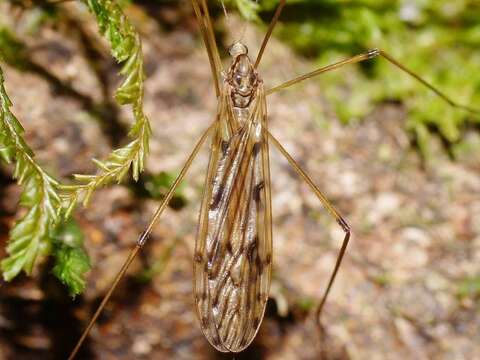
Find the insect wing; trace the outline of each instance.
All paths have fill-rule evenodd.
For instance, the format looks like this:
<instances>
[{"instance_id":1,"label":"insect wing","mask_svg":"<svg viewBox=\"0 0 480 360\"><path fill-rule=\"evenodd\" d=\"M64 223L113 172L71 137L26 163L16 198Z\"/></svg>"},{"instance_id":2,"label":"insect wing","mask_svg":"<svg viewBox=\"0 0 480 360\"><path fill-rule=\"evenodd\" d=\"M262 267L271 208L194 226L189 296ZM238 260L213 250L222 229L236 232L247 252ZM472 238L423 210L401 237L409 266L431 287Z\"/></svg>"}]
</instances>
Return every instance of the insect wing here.
<instances>
[{"instance_id":1,"label":"insect wing","mask_svg":"<svg viewBox=\"0 0 480 360\"><path fill-rule=\"evenodd\" d=\"M195 299L202 330L209 341L217 350L224 352L238 352L247 347L254 338L263 317L268 296L271 274L272 251L270 189L270 181L268 159L268 146L265 127L266 117L263 97L254 111L253 116L229 136L223 121L227 122L228 112L221 112L218 125L212 143L212 149L200 216L199 228L194 257Z\"/></svg>"}]
</instances>

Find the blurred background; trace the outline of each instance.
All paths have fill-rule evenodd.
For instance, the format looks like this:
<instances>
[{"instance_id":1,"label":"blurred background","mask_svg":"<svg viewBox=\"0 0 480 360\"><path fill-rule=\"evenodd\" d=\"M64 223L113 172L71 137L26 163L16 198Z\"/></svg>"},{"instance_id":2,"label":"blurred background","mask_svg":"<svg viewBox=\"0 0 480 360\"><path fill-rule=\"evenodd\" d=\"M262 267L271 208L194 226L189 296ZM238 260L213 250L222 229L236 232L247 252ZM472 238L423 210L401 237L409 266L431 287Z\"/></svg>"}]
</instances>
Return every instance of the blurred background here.
<instances>
[{"instance_id":1,"label":"blurred background","mask_svg":"<svg viewBox=\"0 0 480 360\"><path fill-rule=\"evenodd\" d=\"M252 346L234 359L472 359L480 357L480 146L479 118L451 107L387 62L380 59L328 73L268 97L271 129L348 220L353 229L353 237L324 313L325 338L320 343L312 313L333 267L344 234L275 149L271 149L274 252L273 282L265 319ZM88 208L78 210L68 234L84 241L92 266L84 293L73 300L52 273L48 260L36 268L32 277L22 276L0 286L0 359L63 359L69 353L141 231L183 164L195 142L213 118L216 106L209 65L189 1L120 1L142 38L146 73L145 110L152 123L151 153L142 179L98 190ZM119 65L110 57L108 44L99 36L95 22L83 4L74 1L51 5L44 1L0 1L0 58L14 112L25 128L27 141L35 151L38 161L57 177L66 181L74 173L95 173L91 158L105 158L113 148L126 143L131 111L116 104L113 95L119 83ZM371 1L290 0L286 6L259 68L267 88L372 47L382 48L456 100L478 109L480 96L480 4L475 0ZM207 146L198 157L145 248L114 295L83 348L80 359L231 359L218 353L204 339L195 315L192 292L192 258L198 212L208 155ZM221 52L227 65L226 47L241 38L256 55L277 0L226 0L227 17L220 2L209 1ZM11 178L12 167L0 165L0 255L4 255L9 229L23 213L18 205L20 189Z\"/></svg>"}]
</instances>

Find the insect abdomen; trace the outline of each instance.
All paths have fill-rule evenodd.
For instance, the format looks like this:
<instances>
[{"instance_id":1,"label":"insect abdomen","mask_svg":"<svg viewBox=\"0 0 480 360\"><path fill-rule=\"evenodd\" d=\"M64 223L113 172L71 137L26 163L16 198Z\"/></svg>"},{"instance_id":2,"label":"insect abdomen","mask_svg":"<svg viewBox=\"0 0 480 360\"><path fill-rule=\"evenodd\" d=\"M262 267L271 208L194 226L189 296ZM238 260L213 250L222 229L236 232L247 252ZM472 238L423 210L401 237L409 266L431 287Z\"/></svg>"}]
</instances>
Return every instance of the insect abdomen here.
<instances>
[{"instance_id":1,"label":"insect abdomen","mask_svg":"<svg viewBox=\"0 0 480 360\"><path fill-rule=\"evenodd\" d=\"M204 195L194 260L196 306L202 329L209 342L218 350L224 352L239 352L250 344L259 328L264 312L268 295L271 271L271 224L265 208L269 181L264 174L262 151L263 133L258 123L247 123L225 143L220 132L216 134L217 143L213 147L219 151L212 153L207 178L208 186Z\"/></svg>"}]
</instances>

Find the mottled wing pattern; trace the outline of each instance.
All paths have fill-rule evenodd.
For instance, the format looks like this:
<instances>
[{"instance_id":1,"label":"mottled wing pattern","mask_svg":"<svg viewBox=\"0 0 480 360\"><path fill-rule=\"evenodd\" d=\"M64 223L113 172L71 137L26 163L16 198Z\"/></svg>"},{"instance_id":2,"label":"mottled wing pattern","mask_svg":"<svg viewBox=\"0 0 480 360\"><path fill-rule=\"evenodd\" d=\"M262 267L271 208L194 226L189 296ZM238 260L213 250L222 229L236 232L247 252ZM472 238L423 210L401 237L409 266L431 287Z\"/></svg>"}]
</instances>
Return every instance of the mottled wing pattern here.
<instances>
[{"instance_id":1,"label":"mottled wing pattern","mask_svg":"<svg viewBox=\"0 0 480 360\"><path fill-rule=\"evenodd\" d=\"M217 129L212 142L212 151L207 175L206 188L203 199L194 258L195 296L197 310L203 332L213 346L221 352L238 352L248 346L255 336L263 317L270 285L272 254L270 193L270 181L268 159L268 143L265 135L266 117L264 98L260 97L251 117L228 135L226 122L232 123L232 119L225 119L229 116L226 111L220 114Z\"/></svg>"}]
</instances>

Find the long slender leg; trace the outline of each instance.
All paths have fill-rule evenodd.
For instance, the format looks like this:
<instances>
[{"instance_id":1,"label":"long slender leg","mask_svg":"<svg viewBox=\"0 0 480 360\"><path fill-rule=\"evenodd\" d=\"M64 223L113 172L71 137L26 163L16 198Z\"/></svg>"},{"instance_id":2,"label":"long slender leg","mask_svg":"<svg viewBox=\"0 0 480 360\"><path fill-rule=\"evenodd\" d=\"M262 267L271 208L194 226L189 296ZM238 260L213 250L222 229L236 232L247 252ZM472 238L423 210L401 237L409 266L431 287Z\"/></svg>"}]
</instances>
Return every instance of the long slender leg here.
<instances>
[{"instance_id":1,"label":"long slender leg","mask_svg":"<svg viewBox=\"0 0 480 360\"><path fill-rule=\"evenodd\" d=\"M85 340L100 314L116 288L119 282L123 277L130 265L133 261L138 253L145 244L156 222L167 206L175 191L187 172L198 152L208 136L212 129L216 126L216 121L201 136L187 160L184 166L171 187L160 205L152 217L148 226L140 236L121 269L116 276L111 286L90 321L69 357L69 360L73 360Z\"/></svg>"},{"instance_id":2,"label":"long slender leg","mask_svg":"<svg viewBox=\"0 0 480 360\"><path fill-rule=\"evenodd\" d=\"M265 36L263 40L258 54L255 62L254 67L257 68L260 62L267 44L280 15L286 2L286 0L280 0L280 2L276 9L275 13L270 23L269 27Z\"/></svg>"},{"instance_id":3,"label":"long slender leg","mask_svg":"<svg viewBox=\"0 0 480 360\"><path fill-rule=\"evenodd\" d=\"M345 233L345 235L336 261L334 269L331 275L323 296L317 308L316 315L318 325L320 326L320 316L327 298L339 269L348 245L351 233L350 227L344 219L329 201L323 193L318 188L300 166L280 143L270 132L269 137L274 145L288 161L295 171L309 186L327 210L335 219Z\"/></svg>"},{"instance_id":4,"label":"long slender leg","mask_svg":"<svg viewBox=\"0 0 480 360\"><path fill-rule=\"evenodd\" d=\"M453 107L462 109L476 115L480 115L480 110L458 103L420 76L400 63L387 53L378 49L373 49L366 52L338 62L321 68L283 83L266 91L266 95L268 95L291 86L300 82L311 78L323 73L337 69L345 65L356 63L375 58L379 56L395 66L415 79L431 90L437 95Z\"/></svg>"},{"instance_id":5,"label":"long slender leg","mask_svg":"<svg viewBox=\"0 0 480 360\"><path fill-rule=\"evenodd\" d=\"M221 73L222 67L217 45L215 39L213 28L208 8L205 0L192 0L192 4L202 36L207 52L211 68L217 98L220 94L219 74Z\"/></svg>"}]
</instances>

